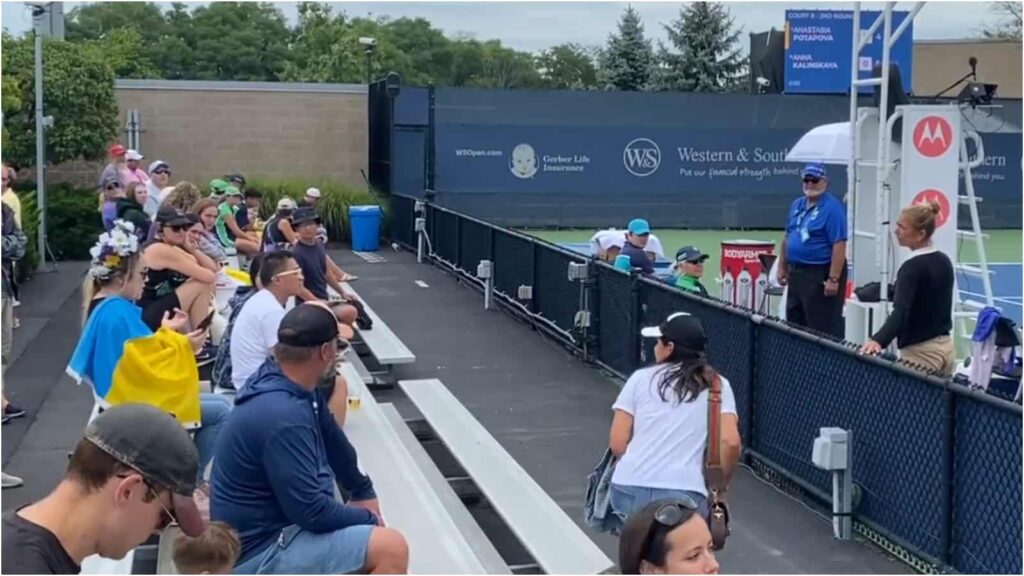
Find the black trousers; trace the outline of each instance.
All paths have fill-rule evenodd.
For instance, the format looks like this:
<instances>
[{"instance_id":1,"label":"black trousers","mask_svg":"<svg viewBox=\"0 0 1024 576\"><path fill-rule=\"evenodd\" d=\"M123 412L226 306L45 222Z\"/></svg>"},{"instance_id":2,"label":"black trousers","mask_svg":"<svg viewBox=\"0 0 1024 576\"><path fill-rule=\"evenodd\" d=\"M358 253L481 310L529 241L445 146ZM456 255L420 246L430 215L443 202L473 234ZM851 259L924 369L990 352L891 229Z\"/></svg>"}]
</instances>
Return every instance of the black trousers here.
<instances>
[{"instance_id":1,"label":"black trousers","mask_svg":"<svg viewBox=\"0 0 1024 576\"><path fill-rule=\"evenodd\" d=\"M817 265L788 264L788 294L786 304L786 322L798 325L842 339L846 330L842 315L847 281L847 267L843 266L837 294L833 296L826 296L824 290L824 282L829 277L830 264Z\"/></svg>"}]
</instances>

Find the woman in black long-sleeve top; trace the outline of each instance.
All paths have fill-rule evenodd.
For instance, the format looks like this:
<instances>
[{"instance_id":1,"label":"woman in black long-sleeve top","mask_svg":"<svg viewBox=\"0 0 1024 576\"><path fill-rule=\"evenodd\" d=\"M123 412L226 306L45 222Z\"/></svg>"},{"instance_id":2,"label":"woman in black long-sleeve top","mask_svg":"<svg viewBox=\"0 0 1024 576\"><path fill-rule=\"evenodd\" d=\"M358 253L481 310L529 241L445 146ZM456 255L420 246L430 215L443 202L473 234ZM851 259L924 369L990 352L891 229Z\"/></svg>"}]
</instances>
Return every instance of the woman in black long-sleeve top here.
<instances>
[{"instance_id":1,"label":"woman in black long-sleeve top","mask_svg":"<svg viewBox=\"0 0 1024 576\"><path fill-rule=\"evenodd\" d=\"M947 376L952 375L954 368L954 344L950 334L952 327L952 304L954 284L954 269L949 257L932 246L932 239L940 209L936 201L913 205L902 210L896 225L895 233L898 243L912 251L911 256L902 264L897 275L892 313L882 327L862 348L863 353L877 354L895 339L902 359Z\"/></svg>"}]
</instances>

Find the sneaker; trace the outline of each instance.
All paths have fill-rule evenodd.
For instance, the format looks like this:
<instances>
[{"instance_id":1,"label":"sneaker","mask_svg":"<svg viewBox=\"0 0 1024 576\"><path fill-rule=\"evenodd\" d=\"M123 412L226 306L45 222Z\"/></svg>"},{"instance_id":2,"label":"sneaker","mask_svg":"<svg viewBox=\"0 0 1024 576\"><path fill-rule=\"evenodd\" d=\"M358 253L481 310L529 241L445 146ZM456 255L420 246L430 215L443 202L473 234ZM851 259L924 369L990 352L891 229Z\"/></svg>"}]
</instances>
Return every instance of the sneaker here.
<instances>
[{"instance_id":1,"label":"sneaker","mask_svg":"<svg viewBox=\"0 0 1024 576\"><path fill-rule=\"evenodd\" d=\"M9 488L15 488L23 485L24 482L23 479L6 473L2 473L2 488L6 489Z\"/></svg>"},{"instance_id":2,"label":"sneaker","mask_svg":"<svg viewBox=\"0 0 1024 576\"><path fill-rule=\"evenodd\" d=\"M14 405L9 402L5 408L4 407L3 414L4 418L9 419L24 417L27 413L25 409Z\"/></svg>"}]
</instances>

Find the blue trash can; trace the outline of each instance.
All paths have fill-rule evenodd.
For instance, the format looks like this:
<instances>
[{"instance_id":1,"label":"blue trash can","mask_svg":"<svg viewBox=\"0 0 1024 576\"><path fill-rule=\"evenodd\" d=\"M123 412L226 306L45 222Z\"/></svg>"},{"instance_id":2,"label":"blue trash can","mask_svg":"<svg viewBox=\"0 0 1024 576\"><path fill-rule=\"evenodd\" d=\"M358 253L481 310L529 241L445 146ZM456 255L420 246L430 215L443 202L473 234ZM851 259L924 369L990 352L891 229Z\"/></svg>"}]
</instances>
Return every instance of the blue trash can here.
<instances>
[{"instance_id":1,"label":"blue trash can","mask_svg":"<svg viewBox=\"0 0 1024 576\"><path fill-rule=\"evenodd\" d=\"M380 226L381 212L380 207L375 205L366 205L362 206L352 206L349 209L352 251L368 252L377 251L379 247Z\"/></svg>"}]
</instances>

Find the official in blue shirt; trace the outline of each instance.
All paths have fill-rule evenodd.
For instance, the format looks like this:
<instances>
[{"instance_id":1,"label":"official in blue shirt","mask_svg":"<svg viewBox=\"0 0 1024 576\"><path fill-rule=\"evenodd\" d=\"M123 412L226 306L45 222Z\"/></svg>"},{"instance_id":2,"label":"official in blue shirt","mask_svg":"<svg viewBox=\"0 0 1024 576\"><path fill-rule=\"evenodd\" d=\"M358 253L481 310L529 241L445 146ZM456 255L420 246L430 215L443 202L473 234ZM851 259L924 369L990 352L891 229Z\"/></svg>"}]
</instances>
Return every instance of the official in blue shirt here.
<instances>
[{"instance_id":1,"label":"official in blue shirt","mask_svg":"<svg viewBox=\"0 0 1024 576\"><path fill-rule=\"evenodd\" d=\"M654 266L651 258L645 251L651 232L649 224L645 219L633 219L628 224L626 236L626 241L617 258L624 256L629 257L629 266L633 269L639 269L645 274L654 274Z\"/></svg>"},{"instance_id":2,"label":"official in blue shirt","mask_svg":"<svg viewBox=\"0 0 1024 576\"><path fill-rule=\"evenodd\" d=\"M842 314L847 277L845 256L847 237L846 211L843 202L828 192L828 181L825 166L815 163L806 165L802 171L803 196L795 200L790 208L780 255L778 270L779 284L788 285L786 309L787 321L839 338L844 336L844 326Z\"/></svg>"}]
</instances>

